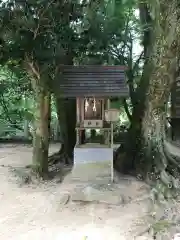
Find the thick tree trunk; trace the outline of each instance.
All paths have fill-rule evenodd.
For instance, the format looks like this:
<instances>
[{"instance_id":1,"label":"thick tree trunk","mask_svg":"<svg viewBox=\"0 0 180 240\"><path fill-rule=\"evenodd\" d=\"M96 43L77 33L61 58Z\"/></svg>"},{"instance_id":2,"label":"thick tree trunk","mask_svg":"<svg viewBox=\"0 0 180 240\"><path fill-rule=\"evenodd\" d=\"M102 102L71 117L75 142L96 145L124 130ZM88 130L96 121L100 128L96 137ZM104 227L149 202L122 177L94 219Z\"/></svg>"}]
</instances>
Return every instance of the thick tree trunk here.
<instances>
[{"instance_id":1,"label":"thick tree trunk","mask_svg":"<svg viewBox=\"0 0 180 240\"><path fill-rule=\"evenodd\" d=\"M73 152L76 141L76 134L75 130L76 126L76 101L74 100L67 99L69 100L67 100L56 98L56 102L57 112L59 122L61 131L62 144L60 152L60 154L63 154L65 158L65 162L69 164L68 159L72 159L73 155Z\"/></svg>"},{"instance_id":2,"label":"thick tree trunk","mask_svg":"<svg viewBox=\"0 0 180 240\"><path fill-rule=\"evenodd\" d=\"M76 124L76 100L71 99L65 100L67 99L62 99L55 95L55 100L57 112L58 119L60 128L61 142L61 147L59 152L52 155L49 159L53 164L57 161L62 160L67 164L71 163L72 159L73 151L76 141L76 134L75 130ZM69 65L73 65L74 52L72 48L73 47L69 45L68 47L67 45L67 52L64 52L64 54L58 64Z\"/></svg>"},{"instance_id":3,"label":"thick tree trunk","mask_svg":"<svg viewBox=\"0 0 180 240\"><path fill-rule=\"evenodd\" d=\"M154 170L157 172L163 172L167 167L166 157L164 152L165 126L165 122L166 112L165 107L168 100L172 84L174 80L177 68L177 60L180 47L179 16L179 8L173 0L171 4L165 0L164 0L156 10L156 13L154 25L154 41L152 54L147 63L146 68L144 68L144 76L148 75L150 76L149 81L142 81L136 95L137 99L133 109L132 124L127 141L131 149L132 160L128 167L135 167L141 170L142 175L146 175L149 171Z\"/></svg>"},{"instance_id":4,"label":"thick tree trunk","mask_svg":"<svg viewBox=\"0 0 180 240\"><path fill-rule=\"evenodd\" d=\"M142 34L144 50L143 54L145 59L143 72L139 83L136 90L134 88L134 74L133 70L138 63L136 62L133 68L133 60L131 59L128 71L127 73L130 92L130 98L133 106L132 113L130 116L125 101L124 104L125 110L129 119L131 123L130 127L126 136L125 142L120 146L115 155L115 162L114 164L117 170L126 173L134 173L139 166L139 161L137 161L140 157L141 148L142 124L142 120L144 115L145 109L146 94L148 90L150 79L151 74L153 67L152 60L152 52L154 47L155 41L152 25L152 21L150 13L147 2L139 1L139 5L140 19L142 26Z\"/></svg>"},{"instance_id":5,"label":"thick tree trunk","mask_svg":"<svg viewBox=\"0 0 180 240\"><path fill-rule=\"evenodd\" d=\"M34 171L38 174L43 177L47 175L48 171L48 159L49 139L49 133L50 131L49 126L51 103L51 98L50 93L49 91L42 88L37 88L36 100L37 102L36 114L35 123L35 129L33 141L33 163L32 167Z\"/></svg>"},{"instance_id":6,"label":"thick tree trunk","mask_svg":"<svg viewBox=\"0 0 180 240\"><path fill-rule=\"evenodd\" d=\"M144 113L145 115L147 93L148 91L150 79L153 68L153 63L148 58L145 62L144 68L140 83L136 91L133 95L133 107L132 114L130 119L131 123L130 127L126 136L125 142L121 145L117 152L115 156L115 166L117 170L122 172L125 173L129 173L133 174L135 172L139 169L139 159L141 159L141 153L142 131L142 124ZM151 47L151 49L153 44L151 41L151 46L149 46L149 48Z\"/></svg>"},{"instance_id":7,"label":"thick tree trunk","mask_svg":"<svg viewBox=\"0 0 180 240\"><path fill-rule=\"evenodd\" d=\"M158 24L160 24L155 31L156 41L154 48L154 52L153 59L154 67L152 72L145 102L145 110L142 121L142 132L141 150L145 156L147 169L146 170L147 173L153 166L154 170L161 172L167 168L168 162L165 161L166 158L164 152L165 129L166 111L166 105L168 101L173 82L176 76L177 66L177 53L179 48L180 50L179 39L180 35L179 30L179 21L177 9L176 1L172 1L172 6L166 1L164 1L163 5L160 5L160 10L159 14L165 17L160 18Z\"/></svg>"}]
</instances>

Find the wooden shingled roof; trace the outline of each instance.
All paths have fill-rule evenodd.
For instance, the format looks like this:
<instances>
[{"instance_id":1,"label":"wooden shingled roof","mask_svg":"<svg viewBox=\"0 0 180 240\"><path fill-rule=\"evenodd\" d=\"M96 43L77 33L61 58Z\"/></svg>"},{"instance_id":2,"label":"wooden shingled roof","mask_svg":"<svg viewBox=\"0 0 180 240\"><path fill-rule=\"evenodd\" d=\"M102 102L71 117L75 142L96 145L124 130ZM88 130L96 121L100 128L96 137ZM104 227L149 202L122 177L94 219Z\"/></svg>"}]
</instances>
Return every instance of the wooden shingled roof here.
<instances>
[{"instance_id":1,"label":"wooden shingled roof","mask_svg":"<svg viewBox=\"0 0 180 240\"><path fill-rule=\"evenodd\" d=\"M59 97L68 97L72 98L77 97L126 97L129 95L129 91L128 87L126 83L125 72L125 67L121 66L94 66L90 65L82 66L76 66L66 65L60 67L59 74L55 81L55 90Z\"/></svg>"}]
</instances>

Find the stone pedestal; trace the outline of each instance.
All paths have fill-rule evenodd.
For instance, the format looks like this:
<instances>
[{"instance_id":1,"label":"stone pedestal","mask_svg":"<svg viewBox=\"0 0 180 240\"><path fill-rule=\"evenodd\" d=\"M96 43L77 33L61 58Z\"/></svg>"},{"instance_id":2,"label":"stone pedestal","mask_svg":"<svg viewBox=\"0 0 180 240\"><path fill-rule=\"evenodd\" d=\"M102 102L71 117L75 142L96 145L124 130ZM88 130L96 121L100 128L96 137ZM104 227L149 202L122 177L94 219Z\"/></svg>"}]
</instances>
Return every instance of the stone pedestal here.
<instances>
[{"instance_id":1,"label":"stone pedestal","mask_svg":"<svg viewBox=\"0 0 180 240\"><path fill-rule=\"evenodd\" d=\"M75 146L74 153L74 166L72 172L72 176L74 180L83 181L100 182L107 183L111 182L112 178L113 162L113 149L109 148L105 145L87 145L89 144L76 147Z\"/></svg>"}]
</instances>

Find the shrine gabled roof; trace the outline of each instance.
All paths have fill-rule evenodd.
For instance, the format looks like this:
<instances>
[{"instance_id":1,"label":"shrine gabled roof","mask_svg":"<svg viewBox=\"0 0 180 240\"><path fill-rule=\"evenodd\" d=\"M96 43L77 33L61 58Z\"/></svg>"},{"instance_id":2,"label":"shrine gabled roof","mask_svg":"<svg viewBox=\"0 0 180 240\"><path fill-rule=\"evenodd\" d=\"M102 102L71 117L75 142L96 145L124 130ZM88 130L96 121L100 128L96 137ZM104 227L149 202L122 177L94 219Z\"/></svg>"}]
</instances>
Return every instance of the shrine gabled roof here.
<instances>
[{"instance_id":1,"label":"shrine gabled roof","mask_svg":"<svg viewBox=\"0 0 180 240\"><path fill-rule=\"evenodd\" d=\"M81 97L127 97L129 94L129 90L126 81L125 72L126 68L123 66L100 66L102 65L94 66L90 65L82 66L78 66L64 65L60 67L59 72L55 80L55 91L58 96L63 98L63 97L67 98L68 97L72 98Z\"/></svg>"}]
</instances>

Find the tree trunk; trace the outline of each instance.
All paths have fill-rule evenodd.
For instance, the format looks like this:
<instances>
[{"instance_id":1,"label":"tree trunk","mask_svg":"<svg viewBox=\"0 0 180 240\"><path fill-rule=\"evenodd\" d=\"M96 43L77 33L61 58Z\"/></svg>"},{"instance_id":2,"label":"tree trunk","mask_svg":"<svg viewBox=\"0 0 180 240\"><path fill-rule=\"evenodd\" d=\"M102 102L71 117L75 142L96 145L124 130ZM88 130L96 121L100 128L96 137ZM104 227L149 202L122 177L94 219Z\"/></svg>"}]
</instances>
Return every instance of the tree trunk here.
<instances>
[{"instance_id":1,"label":"tree trunk","mask_svg":"<svg viewBox=\"0 0 180 240\"><path fill-rule=\"evenodd\" d=\"M120 147L117 151L115 155L115 162L114 164L117 170L122 172L126 174L129 173L133 174L135 171L135 174L138 168L139 170L139 161L141 158L141 153L142 131L142 122L146 107L146 101L148 89L152 71L153 71L153 64L152 59L149 55L149 58L145 61L143 73L142 74L140 83L135 93L133 90L133 105L132 114L130 119L131 123L130 127L128 130L125 141ZM153 40L150 44L150 40L149 43L151 46L148 47L152 49L153 49ZM147 51L150 52L150 50Z\"/></svg>"},{"instance_id":2,"label":"tree trunk","mask_svg":"<svg viewBox=\"0 0 180 240\"><path fill-rule=\"evenodd\" d=\"M177 60L180 47L179 16L179 8L175 0L170 4L165 0L160 3L160 6L155 6L154 27L153 37L154 41L151 57L147 59L147 64L144 70L143 76L149 76L149 81L142 81L136 95L137 100L133 110L132 119L132 125L129 132L128 144L131 149L132 159L130 165L141 170L142 175L147 176L147 172L156 171L158 174L166 170L168 164L164 149L165 129L166 107L171 89L171 87L175 77L177 69Z\"/></svg>"},{"instance_id":3,"label":"tree trunk","mask_svg":"<svg viewBox=\"0 0 180 240\"><path fill-rule=\"evenodd\" d=\"M61 131L62 144L61 148L60 153L61 154L65 155L65 163L69 164L68 159L72 159L73 155L73 152L76 141L76 134L75 130L76 126L76 101L74 100L68 99L68 100L56 98L56 102L57 112L59 123Z\"/></svg>"},{"instance_id":4,"label":"tree trunk","mask_svg":"<svg viewBox=\"0 0 180 240\"><path fill-rule=\"evenodd\" d=\"M49 91L44 89L44 88L37 87L36 92L37 92L36 96L37 106L36 110L35 127L35 131L33 141L33 165L32 167L35 172L42 177L45 177L48 173L48 159L49 139L49 131L50 133L49 124L51 108L51 96Z\"/></svg>"},{"instance_id":5,"label":"tree trunk","mask_svg":"<svg viewBox=\"0 0 180 240\"><path fill-rule=\"evenodd\" d=\"M114 165L116 169L124 173L134 173L139 165L139 161L136 161L139 159L141 150L142 121L144 114L145 110L145 106L146 94L148 90L150 80L150 76L152 71L153 66L152 61L152 52L154 47L155 41L153 31L151 15L149 10L148 3L146 2L139 1L139 8L141 25L142 31L142 35L144 50L143 54L145 59L143 72L139 83L136 90L134 88L134 79L135 81L134 73L134 69L137 63L137 61L133 68L133 61L131 56L129 68L127 73L130 92L130 97L133 107L132 111L132 115L130 115L128 110L126 101L124 101L124 107L128 117L131 124L126 137L125 141L117 150L115 154L115 160Z\"/></svg>"},{"instance_id":6,"label":"tree trunk","mask_svg":"<svg viewBox=\"0 0 180 240\"><path fill-rule=\"evenodd\" d=\"M172 5L169 5L169 2L165 1L160 6L160 11L157 17L162 16L157 23L155 31L156 41L154 48L153 63L154 67L152 72L148 89L145 102L145 110L142 121L141 142L141 150L144 155L143 157L146 161L146 173L152 169L158 172L161 172L167 168L168 163L165 156L164 149L165 131L166 111L166 107L174 80L176 76L177 66L177 54L180 48L179 40L180 36L179 27L179 19L177 13L178 6L176 5L176 1L172 1Z\"/></svg>"}]
</instances>

